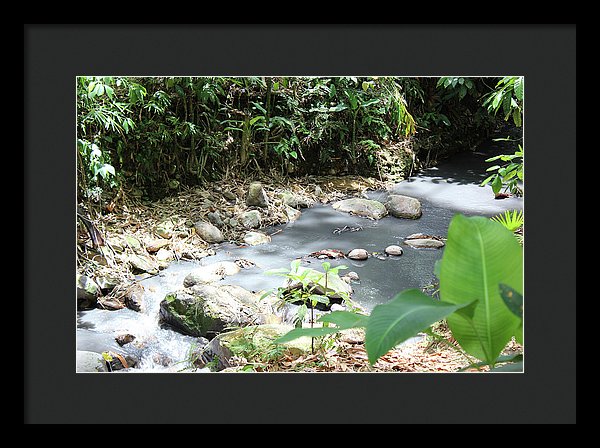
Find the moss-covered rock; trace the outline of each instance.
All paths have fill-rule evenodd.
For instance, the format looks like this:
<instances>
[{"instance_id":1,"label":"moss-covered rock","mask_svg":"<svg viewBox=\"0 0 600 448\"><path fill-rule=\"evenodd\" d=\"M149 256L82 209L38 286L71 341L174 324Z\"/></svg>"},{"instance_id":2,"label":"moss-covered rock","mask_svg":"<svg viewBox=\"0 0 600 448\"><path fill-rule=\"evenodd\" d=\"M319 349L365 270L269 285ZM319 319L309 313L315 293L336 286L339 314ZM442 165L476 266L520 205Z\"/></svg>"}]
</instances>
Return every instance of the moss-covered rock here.
<instances>
[{"instance_id":1,"label":"moss-covered rock","mask_svg":"<svg viewBox=\"0 0 600 448\"><path fill-rule=\"evenodd\" d=\"M159 319L161 324L169 326L175 330L188 335L206 337L210 339L227 328L255 324L274 323L282 320L275 315L273 304L267 300L259 300L260 296L236 285L217 285L205 283L200 284L168 294L160 305Z\"/></svg>"}]
</instances>

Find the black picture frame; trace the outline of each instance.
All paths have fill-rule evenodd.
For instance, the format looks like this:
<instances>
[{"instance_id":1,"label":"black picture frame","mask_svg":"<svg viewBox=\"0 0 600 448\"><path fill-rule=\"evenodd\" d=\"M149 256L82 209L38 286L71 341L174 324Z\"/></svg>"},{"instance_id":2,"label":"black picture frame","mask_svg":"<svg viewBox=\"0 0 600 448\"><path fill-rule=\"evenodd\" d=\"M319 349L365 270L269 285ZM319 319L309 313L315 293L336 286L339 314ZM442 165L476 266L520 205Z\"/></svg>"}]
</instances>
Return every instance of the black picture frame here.
<instances>
[{"instance_id":1,"label":"black picture frame","mask_svg":"<svg viewBox=\"0 0 600 448\"><path fill-rule=\"evenodd\" d=\"M576 197L575 175L576 123L576 25L401 25L76 25L24 24L24 218L24 423L256 423L574 423L576 419L576 244L554 244L558 235L575 235ZM525 249L526 345L525 374L506 374L154 374L90 375L75 373L75 321L74 308L76 172L75 76L76 75L311 75L480 76L521 75L525 77L525 158L527 235ZM558 204L560 208L560 231L554 226Z\"/></svg>"}]
</instances>

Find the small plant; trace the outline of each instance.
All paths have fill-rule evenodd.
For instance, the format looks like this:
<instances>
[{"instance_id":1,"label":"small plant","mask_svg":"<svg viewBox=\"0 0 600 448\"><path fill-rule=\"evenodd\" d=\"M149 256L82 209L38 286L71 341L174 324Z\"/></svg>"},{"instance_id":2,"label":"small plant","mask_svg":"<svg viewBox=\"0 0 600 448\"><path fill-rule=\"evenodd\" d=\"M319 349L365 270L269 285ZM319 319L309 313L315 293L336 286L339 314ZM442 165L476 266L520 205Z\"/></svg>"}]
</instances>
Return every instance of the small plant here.
<instances>
[{"instance_id":1,"label":"small plant","mask_svg":"<svg viewBox=\"0 0 600 448\"><path fill-rule=\"evenodd\" d=\"M286 287L281 287L277 288L276 293L282 307L285 303L300 304L296 314L294 322L297 328L301 328L305 316L309 307L311 311L310 325L313 329L315 320L314 315L314 310L319 303L329 306L330 300L330 289L328 283L332 275L338 275L339 271L343 269L347 269L347 266L341 265L332 268L329 262L322 262L323 273L300 266L301 259L297 259L291 262L289 270L285 268L273 269L266 271L265 274L270 275L278 275L283 276L289 279L289 285ZM265 292L261 299L273 293L273 290ZM316 294L315 291L322 287L323 294ZM314 354L314 337L312 343L312 351ZM320 285L322 280L325 281Z\"/></svg>"},{"instance_id":2,"label":"small plant","mask_svg":"<svg viewBox=\"0 0 600 448\"><path fill-rule=\"evenodd\" d=\"M516 231L524 225L524 216L522 210L507 210L503 213L489 218L499 223L512 232Z\"/></svg>"}]
</instances>

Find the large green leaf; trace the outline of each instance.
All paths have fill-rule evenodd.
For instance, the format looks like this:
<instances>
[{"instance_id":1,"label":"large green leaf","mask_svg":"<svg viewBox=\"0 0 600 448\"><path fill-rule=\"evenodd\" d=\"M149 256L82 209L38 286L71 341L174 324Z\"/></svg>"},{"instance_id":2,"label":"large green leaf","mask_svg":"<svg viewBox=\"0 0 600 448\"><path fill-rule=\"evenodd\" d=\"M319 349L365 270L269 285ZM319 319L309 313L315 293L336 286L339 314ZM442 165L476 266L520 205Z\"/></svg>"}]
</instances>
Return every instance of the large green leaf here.
<instances>
[{"instance_id":1,"label":"large green leaf","mask_svg":"<svg viewBox=\"0 0 600 448\"><path fill-rule=\"evenodd\" d=\"M341 330L340 328L332 327L316 327L312 328L297 328L290 331L284 335L280 337L273 342L278 343L283 343L291 341L301 337L320 337L329 334L335 333Z\"/></svg>"},{"instance_id":2,"label":"large green leaf","mask_svg":"<svg viewBox=\"0 0 600 448\"><path fill-rule=\"evenodd\" d=\"M373 364L383 355L400 343L415 335L429 326L468 304L464 303L455 304L438 301L426 295L418 289L407 289L398 294L388 303L375 306L366 324L365 347L368 354L369 362Z\"/></svg>"},{"instance_id":3,"label":"large green leaf","mask_svg":"<svg viewBox=\"0 0 600 448\"><path fill-rule=\"evenodd\" d=\"M522 77L520 77L515 80L514 87L514 93L518 100L522 101L523 99L524 81Z\"/></svg>"},{"instance_id":4,"label":"large green leaf","mask_svg":"<svg viewBox=\"0 0 600 448\"><path fill-rule=\"evenodd\" d=\"M351 312L347 311L334 311L324 315L318 319L321 322L328 323L332 323L336 325L340 329L345 329L361 327L365 327L369 316L361 314Z\"/></svg>"},{"instance_id":5,"label":"large green leaf","mask_svg":"<svg viewBox=\"0 0 600 448\"><path fill-rule=\"evenodd\" d=\"M292 330L279 338L274 342L279 343L287 342L304 336L313 337L318 337L338 332L342 330L353 328L363 327L365 326L369 316L345 311L336 311L323 315L318 321L326 323L334 323L336 327L299 328Z\"/></svg>"},{"instance_id":6,"label":"large green leaf","mask_svg":"<svg viewBox=\"0 0 600 448\"><path fill-rule=\"evenodd\" d=\"M515 291L522 293L523 273L523 259L522 248L511 232L498 223L483 217L467 217L457 214L450 223L446 245L440 272L440 294L443 301L456 304L465 304L477 300L471 314L465 313L455 313L449 316L447 321L454 337L466 352L489 363L493 363L512 336L518 334L518 328L521 320L510 311L501 298L498 286L501 283L511 286Z\"/></svg>"},{"instance_id":7,"label":"large green leaf","mask_svg":"<svg viewBox=\"0 0 600 448\"><path fill-rule=\"evenodd\" d=\"M507 306L517 317L522 318L523 314L523 296L519 293L509 286L501 283L499 287L501 297Z\"/></svg>"}]
</instances>

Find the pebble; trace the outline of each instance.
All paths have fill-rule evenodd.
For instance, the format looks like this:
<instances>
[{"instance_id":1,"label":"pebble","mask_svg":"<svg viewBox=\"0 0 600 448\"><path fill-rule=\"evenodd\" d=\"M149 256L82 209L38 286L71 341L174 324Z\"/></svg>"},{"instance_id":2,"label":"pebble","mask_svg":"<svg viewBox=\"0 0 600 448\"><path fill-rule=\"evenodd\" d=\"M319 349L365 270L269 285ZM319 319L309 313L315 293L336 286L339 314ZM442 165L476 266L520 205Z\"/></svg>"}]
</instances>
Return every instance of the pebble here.
<instances>
[{"instance_id":1,"label":"pebble","mask_svg":"<svg viewBox=\"0 0 600 448\"><path fill-rule=\"evenodd\" d=\"M368 252L364 249L357 248L350 251L347 255L348 258L355 260L366 260L368 257Z\"/></svg>"},{"instance_id":2,"label":"pebble","mask_svg":"<svg viewBox=\"0 0 600 448\"><path fill-rule=\"evenodd\" d=\"M398 256L402 255L403 254L403 250L400 246L396 245L391 245L385 248L385 253L389 255Z\"/></svg>"}]
</instances>

